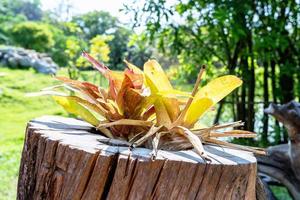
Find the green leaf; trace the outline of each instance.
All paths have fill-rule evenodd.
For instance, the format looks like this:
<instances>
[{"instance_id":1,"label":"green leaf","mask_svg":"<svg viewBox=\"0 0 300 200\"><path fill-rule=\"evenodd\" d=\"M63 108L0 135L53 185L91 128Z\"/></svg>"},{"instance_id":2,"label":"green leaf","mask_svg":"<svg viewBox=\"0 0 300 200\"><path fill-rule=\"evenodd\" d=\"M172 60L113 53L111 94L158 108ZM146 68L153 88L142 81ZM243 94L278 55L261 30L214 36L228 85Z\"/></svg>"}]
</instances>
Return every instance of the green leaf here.
<instances>
[{"instance_id":1,"label":"green leaf","mask_svg":"<svg viewBox=\"0 0 300 200\"><path fill-rule=\"evenodd\" d=\"M76 100L71 97L55 96L53 96L54 100L59 104L68 112L75 115L80 117L87 122L95 126L98 126L100 121L96 119L94 115L86 108L78 103Z\"/></svg>"}]
</instances>

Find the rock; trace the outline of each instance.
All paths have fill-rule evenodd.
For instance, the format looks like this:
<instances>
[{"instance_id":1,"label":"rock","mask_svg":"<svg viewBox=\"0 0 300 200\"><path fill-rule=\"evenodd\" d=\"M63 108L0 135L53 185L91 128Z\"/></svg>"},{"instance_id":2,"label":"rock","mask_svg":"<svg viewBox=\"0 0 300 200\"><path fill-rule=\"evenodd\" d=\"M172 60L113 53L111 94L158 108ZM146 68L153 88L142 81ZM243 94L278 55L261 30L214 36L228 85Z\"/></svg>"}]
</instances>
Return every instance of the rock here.
<instances>
[{"instance_id":1,"label":"rock","mask_svg":"<svg viewBox=\"0 0 300 200\"><path fill-rule=\"evenodd\" d=\"M34 68L37 72L47 74L56 74L56 73L59 68L59 67L52 59L50 56L44 53L35 52L37 51L27 49L10 46L0 46L0 64L5 65L9 67L16 68L26 68L30 67Z\"/></svg>"},{"instance_id":2,"label":"rock","mask_svg":"<svg viewBox=\"0 0 300 200\"><path fill-rule=\"evenodd\" d=\"M8 64L13 68L17 68L18 64L19 64L17 59L14 57L9 57L8 60Z\"/></svg>"},{"instance_id":3,"label":"rock","mask_svg":"<svg viewBox=\"0 0 300 200\"><path fill-rule=\"evenodd\" d=\"M57 65L50 64L48 63L44 60L36 60L33 65L33 68L37 71L41 73L48 74L55 74L58 68Z\"/></svg>"},{"instance_id":4,"label":"rock","mask_svg":"<svg viewBox=\"0 0 300 200\"><path fill-rule=\"evenodd\" d=\"M20 65L27 67L33 66L32 65L32 59L28 56L23 56L21 60L20 58Z\"/></svg>"}]
</instances>

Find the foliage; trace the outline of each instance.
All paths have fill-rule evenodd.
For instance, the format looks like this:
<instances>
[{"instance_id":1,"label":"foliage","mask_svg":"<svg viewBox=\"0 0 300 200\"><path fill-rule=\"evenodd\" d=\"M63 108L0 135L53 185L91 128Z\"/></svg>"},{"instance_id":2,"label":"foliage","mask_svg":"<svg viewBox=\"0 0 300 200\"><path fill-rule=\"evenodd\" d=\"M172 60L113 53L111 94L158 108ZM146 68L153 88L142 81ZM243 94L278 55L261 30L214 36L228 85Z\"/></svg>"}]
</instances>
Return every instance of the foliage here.
<instances>
[{"instance_id":1,"label":"foliage","mask_svg":"<svg viewBox=\"0 0 300 200\"><path fill-rule=\"evenodd\" d=\"M90 53L93 57L106 63L107 62L109 61L109 57L110 49L108 45L108 42L112 40L113 38L112 36L108 36L98 35L96 36L90 40Z\"/></svg>"},{"instance_id":2,"label":"foliage","mask_svg":"<svg viewBox=\"0 0 300 200\"><path fill-rule=\"evenodd\" d=\"M72 22L76 24L84 31L86 39L90 40L91 39L95 37L96 35L111 34L117 27L118 22L117 18L116 18L112 16L107 12L101 11L95 11L91 12L88 12L88 13L73 17Z\"/></svg>"},{"instance_id":3,"label":"foliage","mask_svg":"<svg viewBox=\"0 0 300 200\"><path fill-rule=\"evenodd\" d=\"M68 65L67 63L70 78L76 80L79 78L79 68L89 67L90 65L85 59L79 56L80 55L82 51L82 47L86 44L81 40L75 37L69 37L67 38L66 43L66 48L64 52L68 61ZM110 50L108 44L108 42L112 40L112 36L98 35L96 36L90 40L90 46L89 50L90 54L94 56L96 58L105 62L109 62L109 56Z\"/></svg>"},{"instance_id":4,"label":"foliage","mask_svg":"<svg viewBox=\"0 0 300 200\"><path fill-rule=\"evenodd\" d=\"M26 17L23 15L13 13L13 12L10 6L10 1L6 1L2 0L1 2L0 0L0 25L1 23L0 30L0 44L10 44L11 42L10 30L15 24L26 20Z\"/></svg>"},{"instance_id":5,"label":"foliage","mask_svg":"<svg viewBox=\"0 0 300 200\"><path fill-rule=\"evenodd\" d=\"M205 68L202 66L192 93L183 92L174 89L160 65L154 60L150 60L145 63L143 71L138 68L134 65L126 61L127 67L122 73L111 70L88 54L83 51L83 56L92 63L95 68L109 81L109 86L107 91L102 88L88 82L83 82L61 77L55 78L64 83L32 95L51 95L59 105L60 104L68 112L82 118L86 121L93 125L105 135L110 138L118 138L130 142L134 146L142 145L148 140L152 140L153 148L153 154L155 157L159 144L161 148L167 149L186 148L194 147L199 155L206 160L210 160L206 154L201 142L216 144L224 146L234 147L258 153L263 153L263 151L244 147L236 146L232 144L214 139L220 137L255 137L254 133L240 130L222 131L221 129L240 126L240 122L218 125L208 128L199 127L198 120L213 106L235 89L243 83L238 77L230 75L220 77L210 82L198 91L198 87ZM71 91L71 95L56 90L61 88L64 88ZM153 140L152 135L157 139Z\"/></svg>"},{"instance_id":6,"label":"foliage","mask_svg":"<svg viewBox=\"0 0 300 200\"><path fill-rule=\"evenodd\" d=\"M130 51L127 46L127 43L128 45L130 35L132 34L131 31L126 28L122 27L118 27L111 35L113 36L112 40L109 41L110 52L109 57L115 59L110 59L109 63L108 63L111 68L114 69L118 69L118 70L122 69L123 64L123 60L126 56L126 52L128 52Z\"/></svg>"},{"instance_id":7,"label":"foliage","mask_svg":"<svg viewBox=\"0 0 300 200\"><path fill-rule=\"evenodd\" d=\"M61 66L68 66L70 59L68 59L66 41L77 40L81 49L88 50L87 46L93 38L99 35L113 36L111 40L107 40L110 49L109 56L115 58L110 60L106 63L113 69L121 69L123 60L126 57L130 58L134 54L133 62L138 59L140 54L143 62L139 61L136 63L142 63L151 56L151 51L148 50L144 53L145 48L139 48L139 45L128 45L132 31L125 27L118 19L103 11L95 11L84 14L73 16L71 21L61 21L56 18L49 12L43 13L43 18L33 20L40 20L37 22L27 21L27 17L24 15L23 11L17 12L19 5L23 5L17 0L15 4L11 4L4 0L3 6L0 10L0 24L2 25L0 28L0 42L12 45L19 45L28 48L32 48L38 51L46 52L52 57L55 62ZM38 9L40 6L39 2L31 2L32 4L36 4ZM25 34L25 40L21 39L20 34ZM149 45L144 45L145 47Z\"/></svg>"},{"instance_id":8,"label":"foliage","mask_svg":"<svg viewBox=\"0 0 300 200\"><path fill-rule=\"evenodd\" d=\"M126 8L128 12L133 13L134 24L146 26L146 38L158 46L164 54L169 56L177 55L180 65L177 76L189 82L195 81L199 65L203 63L211 63L217 71L226 69L226 73L240 75L245 83L241 88L225 100L230 101L233 112L233 119L240 119L246 122L245 127L249 130L254 130L254 124L263 121L262 134L262 144L266 145L269 141L268 133L269 121L267 116L262 114L263 118L254 120L256 108L261 106L255 101L263 99L263 106L267 107L270 101L285 103L297 97L296 89L299 84L297 73L300 69L299 62L299 25L298 14L300 10L300 2L292 1L267 1L263 0L253 1L211 1L201 1L197 0L177 1L172 2L157 0L138 2L134 0ZM222 112L224 101L218 110L215 121L218 122ZM258 88L256 82L257 78L263 81L262 87ZM264 70L262 74L258 74L260 67ZM256 92L263 90L263 97ZM288 139L284 136L282 143ZM269 89L269 81L273 82ZM260 131L260 126L255 129Z\"/></svg>"},{"instance_id":9,"label":"foliage","mask_svg":"<svg viewBox=\"0 0 300 200\"><path fill-rule=\"evenodd\" d=\"M25 48L29 49L33 49L42 52L49 50L53 47L55 43L53 33L49 30L49 26L43 24L32 22L21 22L14 27L11 32L13 38L15 42Z\"/></svg>"},{"instance_id":10,"label":"foliage","mask_svg":"<svg viewBox=\"0 0 300 200\"><path fill-rule=\"evenodd\" d=\"M76 37L69 37L66 41L66 49L64 50L65 56L68 60L68 62L66 66L68 67L68 73L70 78L76 80L79 78L79 70L76 65L78 56L80 51L81 51L80 42Z\"/></svg>"},{"instance_id":11,"label":"foliage","mask_svg":"<svg viewBox=\"0 0 300 200\"><path fill-rule=\"evenodd\" d=\"M0 7L2 7L2 9L6 10L6 14L10 14L14 16L18 15L22 15L26 17L26 19L31 20L37 20L35 21L41 20L43 14L40 5L40 1L38 0L32 0L34 1L26 0L13 0L15 1L7 0L1 0L0 3Z\"/></svg>"},{"instance_id":12,"label":"foliage","mask_svg":"<svg viewBox=\"0 0 300 200\"><path fill-rule=\"evenodd\" d=\"M134 63L136 63L137 66L143 66L144 63L150 58L153 53L153 52L152 48L148 45L146 39L145 34L141 33L143 34L132 34L128 43L128 52L126 56L128 60L129 60Z\"/></svg>"},{"instance_id":13,"label":"foliage","mask_svg":"<svg viewBox=\"0 0 300 200\"><path fill-rule=\"evenodd\" d=\"M114 58L109 61L108 64L113 69L121 69L123 60L128 54L133 55L138 55L134 53L138 50L132 46L128 49L128 43L133 32L127 28L122 24L120 23L118 19L112 16L108 13L103 11L94 11L85 14L73 17L72 22L79 26L83 30L84 34L83 38L86 40L90 40L98 35L110 35L114 37L108 42L110 50L109 57ZM132 53L130 52L135 51ZM148 55L148 53L145 54ZM142 53L144 52L139 52Z\"/></svg>"}]
</instances>

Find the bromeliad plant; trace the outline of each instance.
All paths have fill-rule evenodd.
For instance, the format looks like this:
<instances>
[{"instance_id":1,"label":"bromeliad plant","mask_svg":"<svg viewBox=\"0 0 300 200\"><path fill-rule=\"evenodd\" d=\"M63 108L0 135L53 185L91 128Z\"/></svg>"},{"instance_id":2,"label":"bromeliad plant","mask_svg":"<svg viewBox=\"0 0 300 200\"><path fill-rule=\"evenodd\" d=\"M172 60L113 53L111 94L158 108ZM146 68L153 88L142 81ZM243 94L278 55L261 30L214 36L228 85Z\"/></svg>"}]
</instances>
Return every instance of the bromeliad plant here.
<instances>
[{"instance_id":1,"label":"bromeliad plant","mask_svg":"<svg viewBox=\"0 0 300 200\"><path fill-rule=\"evenodd\" d=\"M263 150L229 143L216 139L223 137L256 137L255 133L242 130L228 130L244 125L241 121L208 127L203 127L198 124L199 119L217 103L231 92L242 84L241 80L235 76L229 75L223 76L213 80L206 85L198 90L202 76L205 70L205 65L201 68L195 85L191 93L179 91L174 89L160 65L154 60L150 60L145 63L143 71L134 65L126 61L127 67L123 72L119 72L113 71L101 63L97 61L84 51L83 55L109 82L109 86L107 90L91 83L72 80L64 77L54 77L63 83L43 90L38 94L52 95L56 102L62 106L66 111L79 117L93 125L105 135L110 138L124 140L130 143L132 147L143 145L148 148L153 148L153 155L156 156L158 149L175 150L194 148L199 155L205 160L210 160L204 149L202 144L205 143L241 149L258 153L263 153ZM71 95L57 91L62 87L71 91L75 95Z\"/></svg>"}]
</instances>

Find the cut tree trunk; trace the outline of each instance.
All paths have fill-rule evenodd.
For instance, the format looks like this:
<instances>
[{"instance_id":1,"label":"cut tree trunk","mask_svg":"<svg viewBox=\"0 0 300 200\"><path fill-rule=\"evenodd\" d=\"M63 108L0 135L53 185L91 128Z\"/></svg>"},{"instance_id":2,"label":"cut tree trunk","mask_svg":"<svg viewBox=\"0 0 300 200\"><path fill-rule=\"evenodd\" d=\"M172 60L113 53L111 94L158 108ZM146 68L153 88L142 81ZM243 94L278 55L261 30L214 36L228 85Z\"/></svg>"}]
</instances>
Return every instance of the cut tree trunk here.
<instances>
[{"instance_id":1,"label":"cut tree trunk","mask_svg":"<svg viewBox=\"0 0 300 200\"><path fill-rule=\"evenodd\" d=\"M79 120L53 116L46 116L31 121L27 128L19 175L17 198L21 200L48 199L62 200L91 199L199 199L255 199L256 171L256 158L250 153L242 151L205 145L208 154L212 159L212 163L205 163L193 150L179 151L165 151L159 150L157 158L151 161L150 150L143 148L137 148L130 150L127 142L108 139L98 133L88 124Z\"/></svg>"}]
</instances>

